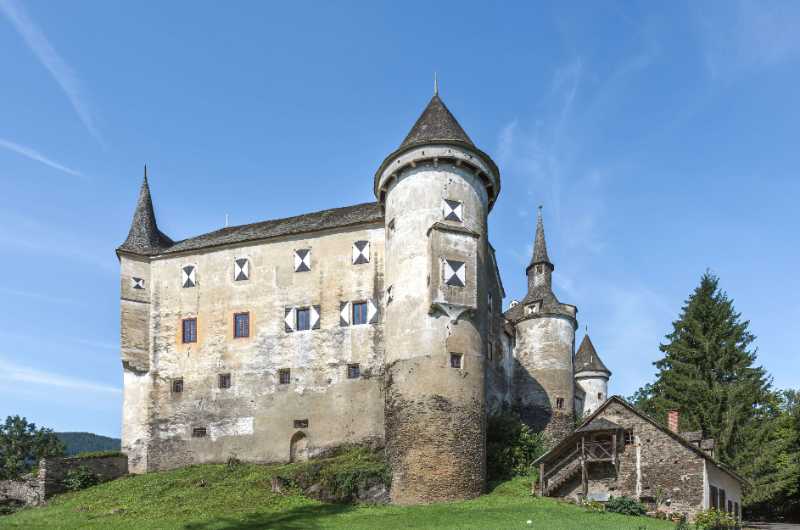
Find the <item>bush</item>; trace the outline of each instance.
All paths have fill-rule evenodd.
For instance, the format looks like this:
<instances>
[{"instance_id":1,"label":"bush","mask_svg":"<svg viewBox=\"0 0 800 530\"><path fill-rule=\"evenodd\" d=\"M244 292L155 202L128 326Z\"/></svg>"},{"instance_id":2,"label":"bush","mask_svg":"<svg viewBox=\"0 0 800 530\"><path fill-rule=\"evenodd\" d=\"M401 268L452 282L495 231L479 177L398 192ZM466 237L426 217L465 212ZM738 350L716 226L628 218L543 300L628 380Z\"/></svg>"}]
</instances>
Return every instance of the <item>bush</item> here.
<instances>
[{"instance_id":1,"label":"bush","mask_svg":"<svg viewBox=\"0 0 800 530\"><path fill-rule=\"evenodd\" d=\"M633 516L642 516L646 514L646 508L642 503L635 499L625 496L619 497L611 497L605 507L606 511Z\"/></svg>"},{"instance_id":2,"label":"bush","mask_svg":"<svg viewBox=\"0 0 800 530\"><path fill-rule=\"evenodd\" d=\"M737 526L737 522L732 516L725 512L717 510L712 508L704 511L698 512L695 517L695 526L697 530L734 530Z\"/></svg>"},{"instance_id":3,"label":"bush","mask_svg":"<svg viewBox=\"0 0 800 530\"><path fill-rule=\"evenodd\" d=\"M583 500L582 506L591 512L604 512L605 508L604 504L598 501L594 500Z\"/></svg>"},{"instance_id":4,"label":"bush","mask_svg":"<svg viewBox=\"0 0 800 530\"><path fill-rule=\"evenodd\" d=\"M62 483L66 489L73 491L84 489L99 483L98 477L94 474L85 466L79 466L79 467L68 470Z\"/></svg>"},{"instance_id":5,"label":"bush","mask_svg":"<svg viewBox=\"0 0 800 530\"><path fill-rule=\"evenodd\" d=\"M507 480L515 476L528 476L533 472L532 465L533 461L544 453L547 448L542 433L535 433L521 421L518 415L510 412L489 416L487 430L487 478L491 481Z\"/></svg>"},{"instance_id":6,"label":"bush","mask_svg":"<svg viewBox=\"0 0 800 530\"><path fill-rule=\"evenodd\" d=\"M675 521L675 530L690 530L690 528L689 524L685 515L680 515Z\"/></svg>"}]
</instances>

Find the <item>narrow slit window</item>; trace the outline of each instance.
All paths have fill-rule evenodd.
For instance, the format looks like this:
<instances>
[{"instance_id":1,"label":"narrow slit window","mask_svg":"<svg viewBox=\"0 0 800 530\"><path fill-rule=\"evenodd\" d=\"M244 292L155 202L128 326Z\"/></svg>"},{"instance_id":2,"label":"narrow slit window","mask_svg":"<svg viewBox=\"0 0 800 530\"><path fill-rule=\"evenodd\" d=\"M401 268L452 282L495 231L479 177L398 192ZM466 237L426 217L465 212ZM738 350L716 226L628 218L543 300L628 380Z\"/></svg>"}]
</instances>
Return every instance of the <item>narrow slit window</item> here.
<instances>
[{"instance_id":1,"label":"narrow slit window","mask_svg":"<svg viewBox=\"0 0 800 530\"><path fill-rule=\"evenodd\" d=\"M295 329L298 331L310 330L310 309L307 307L303 308L298 308L296 311L296 325Z\"/></svg>"},{"instance_id":2,"label":"narrow slit window","mask_svg":"<svg viewBox=\"0 0 800 530\"><path fill-rule=\"evenodd\" d=\"M562 410L564 407L564 398L558 397L556 399L556 408L560 410Z\"/></svg>"},{"instance_id":3,"label":"narrow slit window","mask_svg":"<svg viewBox=\"0 0 800 530\"><path fill-rule=\"evenodd\" d=\"M289 368L279 369L279 384L286 385L290 384L291 380L291 372Z\"/></svg>"},{"instance_id":4,"label":"narrow slit window","mask_svg":"<svg viewBox=\"0 0 800 530\"><path fill-rule=\"evenodd\" d=\"M182 320L182 339L183 343L197 343L197 318L188 318Z\"/></svg>"},{"instance_id":5,"label":"narrow slit window","mask_svg":"<svg viewBox=\"0 0 800 530\"><path fill-rule=\"evenodd\" d=\"M249 312L243 312L241 313L236 313L234 316L234 338L245 338L249 337L250 333L250 329Z\"/></svg>"},{"instance_id":6,"label":"narrow slit window","mask_svg":"<svg viewBox=\"0 0 800 530\"><path fill-rule=\"evenodd\" d=\"M453 368L459 369L463 368L463 354L457 353L450 353L450 367Z\"/></svg>"},{"instance_id":7,"label":"narrow slit window","mask_svg":"<svg viewBox=\"0 0 800 530\"><path fill-rule=\"evenodd\" d=\"M367 318L367 302L354 302L352 305L352 325L366 324L368 319Z\"/></svg>"},{"instance_id":8,"label":"narrow slit window","mask_svg":"<svg viewBox=\"0 0 800 530\"><path fill-rule=\"evenodd\" d=\"M171 389L173 393L181 393L183 392L184 384L183 378L177 378L172 380Z\"/></svg>"},{"instance_id":9,"label":"narrow slit window","mask_svg":"<svg viewBox=\"0 0 800 530\"><path fill-rule=\"evenodd\" d=\"M360 366L357 362L353 364L348 364L347 369L347 377L350 379L356 379L360 377Z\"/></svg>"},{"instance_id":10,"label":"narrow slit window","mask_svg":"<svg viewBox=\"0 0 800 530\"><path fill-rule=\"evenodd\" d=\"M218 374L218 385L220 389L229 389L231 386L231 373L226 373L224 374Z\"/></svg>"},{"instance_id":11,"label":"narrow slit window","mask_svg":"<svg viewBox=\"0 0 800 530\"><path fill-rule=\"evenodd\" d=\"M192 437L195 438L203 438L207 436L207 429L204 427L195 427L192 431Z\"/></svg>"}]
</instances>

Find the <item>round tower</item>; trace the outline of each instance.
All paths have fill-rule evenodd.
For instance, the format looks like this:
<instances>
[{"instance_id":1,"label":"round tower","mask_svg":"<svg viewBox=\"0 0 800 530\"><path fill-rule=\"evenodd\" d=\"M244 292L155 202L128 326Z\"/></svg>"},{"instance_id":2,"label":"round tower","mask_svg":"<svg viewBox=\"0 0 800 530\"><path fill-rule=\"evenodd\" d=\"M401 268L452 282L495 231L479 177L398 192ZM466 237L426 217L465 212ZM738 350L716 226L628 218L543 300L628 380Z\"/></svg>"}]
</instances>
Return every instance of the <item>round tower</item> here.
<instances>
[{"instance_id":1,"label":"round tower","mask_svg":"<svg viewBox=\"0 0 800 530\"><path fill-rule=\"evenodd\" d=\"M584 394L582 407L577 410L584 418L598 409L601 404L608 398L608 383L611 373L599 357L587 333L581 343L575 356L575 381L577 385Z\"/></svg>"},{"instance_id":2,"label":"round tower","mask_svg":"<svg viewBox=\"0 0 800 530\"><path fill-rule=\"evenodd\" d=\"M399 148L386 158L375 175L374 192L385 210L386 228L386 260L384 284L388 291L384 332L386 393L385 420L387 456L392 469L392 501L401 505L476 497L485 487L485 408L484 363L487 296L484 268L489 261L487 238L487 216L500 190L499 171L489 156L477 149L436 93Z\"/></svg>"},{"instance_id":3,"label":"round tower","mask_svg":"<svg viewBox=\"0 0 800 530\"><path fill-rule=\"evenodd\" d=\"M533 255L530 265L526 269L528 280L528 293L522 301L507 311L506 316L515 326L515 356L517 364L514 375L514 387L515 401L523 420L535 430L543 430L555 441L570 433L574 427L575 382L573 376L573 357L575 338L577 307L560 303L552 291L552 274L555 268L547 253L541 209L538 213Z\"/></svg>"}]
</instances>

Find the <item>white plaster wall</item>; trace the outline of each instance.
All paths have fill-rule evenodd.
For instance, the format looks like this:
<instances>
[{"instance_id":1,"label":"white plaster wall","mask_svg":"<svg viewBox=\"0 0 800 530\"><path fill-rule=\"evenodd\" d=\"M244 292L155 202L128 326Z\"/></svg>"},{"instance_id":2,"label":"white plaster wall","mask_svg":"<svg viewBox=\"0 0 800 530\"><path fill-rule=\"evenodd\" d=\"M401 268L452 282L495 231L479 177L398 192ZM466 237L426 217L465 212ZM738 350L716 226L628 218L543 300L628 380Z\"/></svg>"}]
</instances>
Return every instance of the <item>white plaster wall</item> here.
<instances>
[{"instance_id":1,"label":"white plaster wall","mask_svg":"<svg viewBox=\"0 0 800 530\"><path fill-rule=\"evenodd\" d=\"M704 508L706 509L711 506L710 499L710 486L715 486L719 489L724 489L726 494L726 504L728 500L739 503L741 514L742 498L741 484L736 479L709 460L705 460L705 477ZM727 510L727 506L722 509Z\"/></svg>"},{"instance_id":2,"label":"white plaster wall","mask_svg":"<svg viewBox=\"0 0 800 530\"><path fill-rule=\"evenodd\" d=\"M533 380L523 387L530 394L521 396L523 403L533 403L555 409L557 396L565 399L565 412L572 412L574 397L573 363L574 329L572 321L566 318L554 317L541 317L522 321L516 325L517 331L515 350L515 356Z\"/></svg>"},{"instance_id":3,"label":"white plaster wall","mask_svg":"<svg viewBox=\"0 0 800 530\"><path fill-rule=\"evenodd\" d=\"M608 398L608 379L600 374L595 374L590 376L576 376L576 382L585 393L583 408L581 412L584 418L596 410ZM602 398L598 398L598 394L602 394Z\"/></svg>"}]
</instances>

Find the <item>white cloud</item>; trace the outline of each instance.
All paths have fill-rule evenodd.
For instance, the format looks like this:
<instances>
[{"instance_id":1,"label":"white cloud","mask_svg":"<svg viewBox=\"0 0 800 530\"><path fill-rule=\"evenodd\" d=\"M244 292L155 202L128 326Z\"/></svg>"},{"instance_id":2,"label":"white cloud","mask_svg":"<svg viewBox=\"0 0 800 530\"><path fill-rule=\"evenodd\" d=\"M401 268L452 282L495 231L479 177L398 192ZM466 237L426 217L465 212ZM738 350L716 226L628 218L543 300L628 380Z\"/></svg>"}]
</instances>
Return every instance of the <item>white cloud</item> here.
<instances>
[{"instance_id":1,"label":"white cloud","mask_svg":"<svg viewBox=\"0 0 800 530\"><path fill-rule=\"evenodd\" d=\"M11 151L48 166L52 168L77 177L84 177L79 171L67 167L46 157L34 149L0 138L0 146Z\"/></svg>"},{"instance_id":2,"label":"white cloud","mask_svg":"<svg viewBox=\"0 0 800 530\"><path fill-rule=\"evenodd\" d=\"M102 393L111 394L121 394L121 389L116 387L52 372L48 372L17 364L0 358L0 381L4 381L6 385L17 383L21 383L60 388Z\"/></svg>"},{"instance_id":3,"label":"white cloud","mask_svg":"<svg viewBox=\"0 0 800 530\"><path fill-rule=\"evenodd\" d=\"M40 28L28 16L24 8L15 0L0 0L0 9L6 16L25 41L28 46L37 58L53 77L65 94L84 125L90 133L101 145L105 145L86 97L83 84L74 70L68 65L51 44Z\"/></svg>"}]
</instances>

